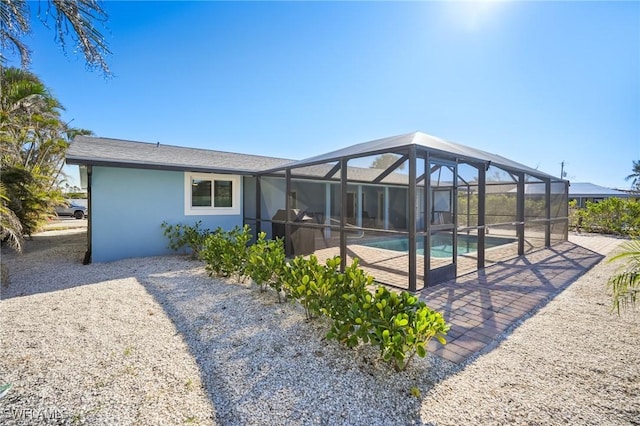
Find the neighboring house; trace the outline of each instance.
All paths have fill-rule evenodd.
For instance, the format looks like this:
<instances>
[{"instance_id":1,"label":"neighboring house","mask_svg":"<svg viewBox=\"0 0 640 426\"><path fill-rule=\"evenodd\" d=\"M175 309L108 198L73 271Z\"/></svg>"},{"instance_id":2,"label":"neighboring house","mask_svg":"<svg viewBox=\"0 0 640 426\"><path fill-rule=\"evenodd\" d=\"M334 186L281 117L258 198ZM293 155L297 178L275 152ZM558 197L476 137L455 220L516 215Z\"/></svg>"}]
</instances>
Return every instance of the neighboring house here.
<instances>
[{"instance_id":1,"label":"neighboring house","mask_svg":"<svg viewBox=\"0 0 640 426\"><path fill-rule=\"evenodd\" d=\"M586 182L571 182L569 188L569 200L575 200L578 208L583 208L586 206L586 202L598 202L608 198L616 197L617 198L627 199L633 197L629 193L614 189L612 189Z\"/></svg>"}]
</instances>

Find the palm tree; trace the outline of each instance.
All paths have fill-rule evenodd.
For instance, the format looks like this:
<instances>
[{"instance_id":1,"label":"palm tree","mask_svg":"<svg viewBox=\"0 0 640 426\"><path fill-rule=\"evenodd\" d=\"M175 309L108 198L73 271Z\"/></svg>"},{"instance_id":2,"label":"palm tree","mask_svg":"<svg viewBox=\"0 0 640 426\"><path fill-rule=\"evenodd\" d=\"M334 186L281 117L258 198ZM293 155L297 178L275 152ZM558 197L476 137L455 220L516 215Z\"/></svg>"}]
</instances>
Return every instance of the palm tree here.
<instances>
[{"instance_id":1,"label":"palm tree","mask_svg":"<svg viewBox=\"0 0 640 426\"><path fill-rule=\"evenodd\" d=\"M48 147L53 140L57 140L60 132L65 127L59 114L64 109L57 99L53 96L37 76L27 71L15 68L6 68L1 70L0 89L0 146L3 166L14 166L20 164L29 170L38 165L43 166L42 161L45 157L51 161L51 155L46 156L42 154L47 151L59 153L60 149L53 151ZM62 155L66 146L62 147Z\"/></svg>"},{"instance_id":2,"label":"palm tree","mask_svg":"<svg viewBox=\"0 0 640 426\"><path fill-rule=\"evenodd\" d=\"M98 22L104 24L107 20L107 14L101 6L99 0L48 0L46 6L41 10L38 5L38 17L47 27L52 18L56 36L56 41L65 49L68 36L75 42L77 49L83 52L86 62L91 67L100 68L107 77L111 74L107 63L104 57L111 53L103 37L94 24ZM21 39L32 31L28 19L30 13L28 0L0 0L0 7L0 59L0 63L7 61L2 52L7 51L17 52L21 59L22 67L26 68L30 61L30 50Z\"/></svg>"},{"instance_id":3,"label":"palm tree","mask_svg":"<svg viewBox=\"0 0 640 426\"><path fill-rule=\"evenodd\" d=\"M8 242L9 246L18 252L21 252L24 241L22 231L22 225L19 219L12 210L6 205L10 201L7 195L5 186L0 182L0 241L4 242Z\"/></svg>"},{"instance_id":4,"label":"palm tree","mask_svg":"<svg viewBox=\"0 0 640 426\"><path fill-rule=\"evenodd\" d=\"M621 245L622 252L611 258L610 262L625 258L627 261L622 270L608 280L608 285L612 293L613 309L620 314L621 308L635 307L640 293L640 240L631 240Z\"/></svg>"},{"instance_id":5,"label":"palm tree","mask_svg":"<svg viewBox=\"0 0 640 426\"><path fill-rule=\"evenodd\" d=\"M62 202L62 194L57 185L66 150L69 143L67 136L74 133L61 119L62 106L35 74L21 69L7 68L0 73L0 161L2 172L0 180L4 186L4 207L12 211L19 220L24 234L29 235L40 227L42 223L52 215L54 206Z\"/></svg>"},{"instance_id":6,"label":"palm tree","mask_svg":"<svg viewBox=\"0 0 640 426\"><path fill-rule=\"evenodd\" d=\"M628 175L625 179L626 180L632 180L632 187L636 189L636 190L640 190L640 160L637 161L633 160L632 163L633 165L632 170L632 174Z\"/></svg>"},{"instance_id":7,"label":"palm tree","mask_svg":"<svg viewBox=\"0 0 640 426\"><path fill-rule=\"evenodd\" d=\"M42 82L33 74L27 71L15 68L6 68L1 70L0 91L0 132L3 166L8 162L21 162L23 148L28 140L44 122L60 121L60 112L63 108L59 103L49 92Z\"/></svg>"}]
</instances>

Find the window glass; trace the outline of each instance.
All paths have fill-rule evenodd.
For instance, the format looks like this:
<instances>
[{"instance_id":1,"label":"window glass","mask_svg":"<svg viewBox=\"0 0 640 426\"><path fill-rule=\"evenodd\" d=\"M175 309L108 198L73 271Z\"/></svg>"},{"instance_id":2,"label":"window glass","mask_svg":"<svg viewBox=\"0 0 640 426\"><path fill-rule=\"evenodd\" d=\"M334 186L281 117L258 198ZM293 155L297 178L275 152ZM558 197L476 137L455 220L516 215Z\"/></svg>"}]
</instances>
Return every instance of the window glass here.
<instances>
[{"instance_id":1,"label":"window glass","mask_svg":"<svg viewBox=\"0 0 640 426\"><path fill-rule=\"evenodd\" d=\"M185 172L184 177L184 213L186 216L205 215L237 215L241 214L241 195L242 185L240 176L205 173Z\"/></svg>"},{"instance_id":2,"label":"window glass","mask_svg":"<svg viewBox=\"0 0 640 426\"><path fill-rule=\"evenodd\" d=\"M192 207L212 207L211 190L211 180L192 179Z\"/></svg>"},{"instance_id":3,"label":"window glass","mask_svg":"<svg viewBox=\"0 0 640 426\"><path fill-rule=\"evenodd\" d=\"M214 183L214 207L233 207L232 198L233 191L232 190L232 181L216 180Z\"/></svg>"}]
</instances>

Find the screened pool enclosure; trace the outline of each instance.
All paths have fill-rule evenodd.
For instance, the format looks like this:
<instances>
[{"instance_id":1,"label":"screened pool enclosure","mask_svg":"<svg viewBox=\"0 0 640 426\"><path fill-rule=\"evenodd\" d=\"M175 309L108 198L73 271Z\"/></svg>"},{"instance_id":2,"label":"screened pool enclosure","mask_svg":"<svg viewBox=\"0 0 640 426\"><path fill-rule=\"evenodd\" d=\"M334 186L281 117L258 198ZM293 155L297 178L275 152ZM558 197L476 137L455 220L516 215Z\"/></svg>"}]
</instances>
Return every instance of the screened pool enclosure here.
<instances>
[{"instance_id":1,"label":"screened pool enclosure","mask_svg":"<svg viewBox=\"0 0 640 426\"><path fill-rule=\"evenodd\" d=\"M380 283L414 291L484 267L568 239L568 182L499 156L420 133L412 133L363 143L266 171L244 179L244 221L256 232L264 231L271 237L283 237L288 256L315 254L321 260L340 254L344 266L354 258L358 258L362 267Z\"/></svg>"}]
</instances>

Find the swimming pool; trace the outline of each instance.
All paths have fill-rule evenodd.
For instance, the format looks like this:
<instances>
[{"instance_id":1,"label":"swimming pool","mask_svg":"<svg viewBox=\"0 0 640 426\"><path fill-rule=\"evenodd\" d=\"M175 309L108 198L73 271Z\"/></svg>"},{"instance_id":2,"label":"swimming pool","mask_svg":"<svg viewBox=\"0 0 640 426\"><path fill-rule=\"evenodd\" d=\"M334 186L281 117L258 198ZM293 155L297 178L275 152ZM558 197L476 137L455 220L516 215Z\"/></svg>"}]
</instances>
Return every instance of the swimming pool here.
<instances>
[{"instance_id":1,"label":"swimming pool","mask_svg":"<svg viewBox=\"0 0 640 426\"><path fill-rule=\"evenodd\" d=\"M437 234L432 236L431 243L431 257L438 258L442 258L451 257L453 249L452 244L451 234ZM361 243L365 246L396 251L403 252L408 252L408 237L395 237L369 241ZM477 251L477 235L458 234L457 254L465 254ZM517 241L513 238L497 237L485 236L485 248L491 248ZM417 254L424 254L423 238L416 238Z\"/></svg>"}]
</instances>

